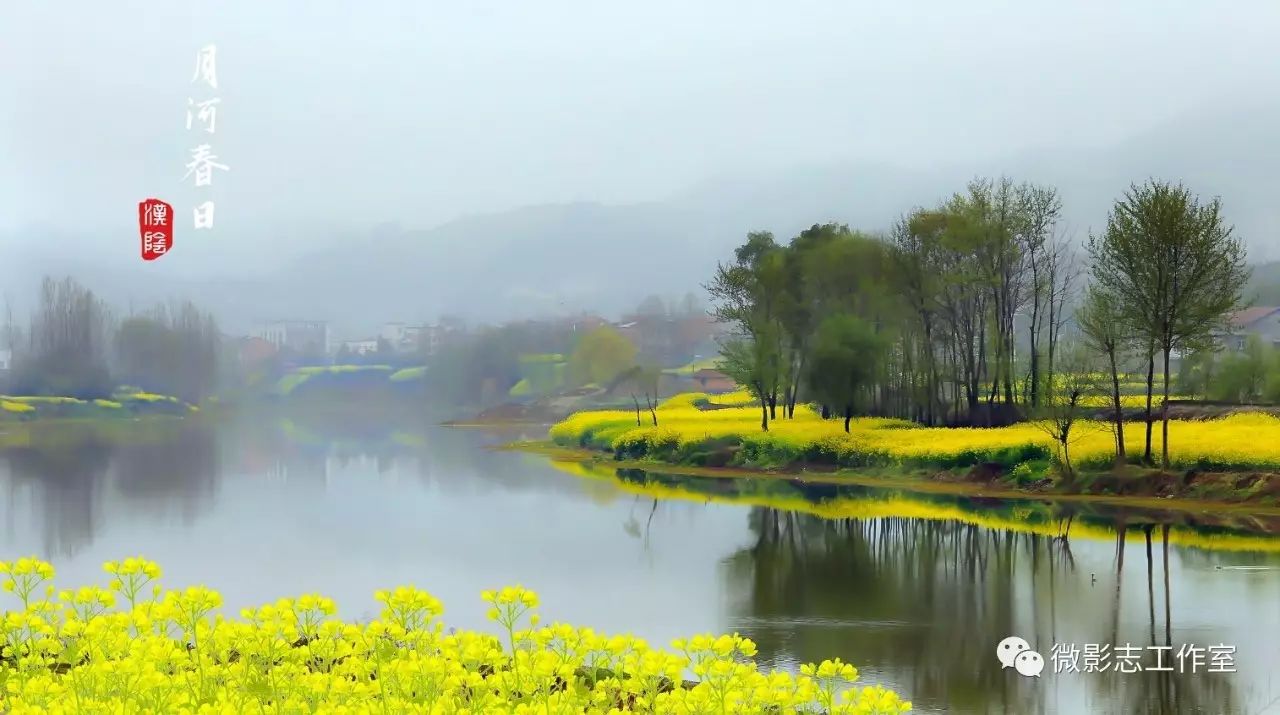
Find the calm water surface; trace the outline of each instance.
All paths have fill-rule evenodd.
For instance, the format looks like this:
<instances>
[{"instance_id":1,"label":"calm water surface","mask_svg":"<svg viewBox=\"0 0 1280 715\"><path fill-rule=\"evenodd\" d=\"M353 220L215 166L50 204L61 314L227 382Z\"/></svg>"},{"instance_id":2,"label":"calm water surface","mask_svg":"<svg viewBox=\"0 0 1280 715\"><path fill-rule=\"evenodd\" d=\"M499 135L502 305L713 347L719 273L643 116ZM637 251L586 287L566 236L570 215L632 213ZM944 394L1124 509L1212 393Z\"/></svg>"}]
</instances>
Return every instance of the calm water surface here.
<instances>
[{"instance_id":1,"label":"calm water surface","mask_svg":"<svg viewBox=\"0 0 1280 715\"><path fill-rule=\"evenodd\" d=\"M520 582L542 594L544 618L639 634L655 642L706 631L739 631L758 641L761 663L786 668L836 655L859 666L862 682L884 683L911 698L920 712L1005 713L1280 713L1280 540L1265 535L1280 530L1277 517L1229 518L1079 508L1071 514L1043 503L988 502L776 481L697 479L583 468L524 453L485 449L517 437L541 438L540 430L501 434L438 428L306 427L283 419L197 424L107 434L88 427L0 435L1 558L35 553L54 560L63 586L101 579L100 562L138 553L160 561L170 587L204 583L222 590L227 611L313 590L336 598L345 617L372 616L374 590L409 582L428 589L444 601L449 625L486 628L480 590ZM1051 644L1235 645L1235 673L1054 673L1051 662L1039 679L1002 669L995 656L996 644L1010 634L1025 638L1050 661ZM1118 549L1117 524L1126 524L1124 547ZM1071 518L1068 540L1055 539Z\"/></svg>"}]
</instances>

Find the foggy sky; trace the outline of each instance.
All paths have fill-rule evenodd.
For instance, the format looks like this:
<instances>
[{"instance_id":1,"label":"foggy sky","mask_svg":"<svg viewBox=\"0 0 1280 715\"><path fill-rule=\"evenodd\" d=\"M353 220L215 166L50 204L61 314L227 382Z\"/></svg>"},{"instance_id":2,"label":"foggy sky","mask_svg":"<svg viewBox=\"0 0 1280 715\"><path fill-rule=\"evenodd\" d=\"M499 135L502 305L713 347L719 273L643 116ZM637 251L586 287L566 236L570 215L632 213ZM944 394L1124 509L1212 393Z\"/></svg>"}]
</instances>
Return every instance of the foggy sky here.
<instances>
[{"instance_id":1,"label":"foggy sky","mask_svg":"<svg viewBox=\"0 0 1280 715\"><path fill-rule=\"evenodd\" d=\"M421 229L464 215L534 204L584 200L620 203L664 198L709 177L844 160L877 160L912 168L989 160L1034 147L1102 147L1218 101L1277 92L1280 4L1272 2L1056 2L772 3L729 0L621 4L550 1L518 3L369 2L9 2L0 8L0 256L40 245L43 230L70 231L76 253L135 256L137 201L157 195L187 214L197 197L218 202L217 227L204 235L188 231L181 251L166 259L166 270L198 272L292 255L345 230L359 231L386 221ZM221 96L217 133L208 139L231 172L215 174L213 191L183 182L184 165L201 132L184 129L186 99ZM215 93L190 83L199 46L217 46L219 89Z\"/></svg>"}]
</instances>

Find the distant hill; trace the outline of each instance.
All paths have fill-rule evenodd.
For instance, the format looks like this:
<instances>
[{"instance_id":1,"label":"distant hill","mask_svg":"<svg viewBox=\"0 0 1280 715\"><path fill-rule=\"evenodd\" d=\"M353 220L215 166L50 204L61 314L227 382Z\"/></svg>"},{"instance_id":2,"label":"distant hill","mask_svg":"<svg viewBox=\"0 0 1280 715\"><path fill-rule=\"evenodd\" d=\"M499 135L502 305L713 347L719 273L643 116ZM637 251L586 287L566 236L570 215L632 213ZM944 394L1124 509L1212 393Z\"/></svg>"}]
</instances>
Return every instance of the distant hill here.
<instances>
[{"instance_id":1,"label":"distant hill","mask_svg":"<svg viewBox=\"0 0 1280 715\"><path fill-rule=\"evenodd\" d=\"M1225 211L1257 261L1280 260L1280 247L1269 239L1280 219L1274 196L1280 195L1280 147L1271 128L1280 125L1280 104L1274 103L1193 114L1115 146L1025 152L976 164L935 166L916 170L876 163L842 163L717 177L656 202L619 205L583 203L528 207L462 218L428 230L404 231L392 224L341 240L317 233L314 252L265 277L187 281L164 280L138 266L113 269L84 257L26 261L17 275L0 275L8 291L27 296L41 272L70 270L117 305L140 304L165 295L184 294L216 311L230 331L248 330L256 319L289 317L331 320L336 332L359 338L390 320L429 320L451 312L476 320L495 320L585 309L611 315L630 309L649 293L677 297L700 287L750 229L773 230L782 241L814 222L838 221L869 230L885 229L906 210L939 201L975 175L1000 175L1052 184L1062 192L1067 233L1079 240L1102 225L1111 202L1131 183L1152 176L1182 180L1197 193L1223 197ZM1260 301L1280 304L1277 262L1260 266L1255 279Z\"/></svg>"}]
</instances>

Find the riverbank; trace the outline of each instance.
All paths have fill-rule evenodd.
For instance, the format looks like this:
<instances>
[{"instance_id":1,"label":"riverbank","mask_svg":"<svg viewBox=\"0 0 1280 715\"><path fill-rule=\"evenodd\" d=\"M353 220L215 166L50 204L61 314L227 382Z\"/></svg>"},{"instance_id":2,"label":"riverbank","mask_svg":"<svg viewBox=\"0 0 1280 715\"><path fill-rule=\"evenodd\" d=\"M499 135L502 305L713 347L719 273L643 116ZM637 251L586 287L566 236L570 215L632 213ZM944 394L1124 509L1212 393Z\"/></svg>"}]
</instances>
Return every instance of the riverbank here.
<instances>
[{"instance_id":1,"label":"riverbank","mask_svg":"<svg viewBox=\"0 0 1280 715\"><path fill-rule=\"evenodd\" d=\"M119 391L107 399L84 399L61 396L22 396L0 395L0 426L9 423L48 422L78 420L130 420L141 417L166 416L183 416L200 411L200 407L180 400L175 397L138 391Z\"/></svg>"},{"instance_id":2,"label":"riverbank","mask_svg":"<svg viewBox=\"0 0 1280 715\"><path fill-rule=\"evenodd\" d=\"M714 399L705 395L680 395L664 403L657 411L657 426L651 417L622 411L579 412L551 427L550 440L556 447L585 450L612 460L671 471L671 467L796 475L824 475L827 479L893 479L941 484L1024 495L1102 497L1130 500L1181 500L1203 504L1247 504L1254 507L1280 507L1280 419L1264 413L1236 413L1216 419L1179 421L1170 423L1170 471L1129 464L1113 468L1114 436L1105 423L1085 421L1077 425L1068 449L1075 475L1065 479L1061 453L1047 432L1031 422L999 428L931 428L896 419L855 418L846 434L840 421L823 419L808 408L798 406L794 418L774 420L768 433L760 429L759 407L742 406L741 394ZM1145 424L1126 424L1126 449L1130 455L1142 454ZM1161 445L1157 428L1153 448L1158 455Z\"/></svg>"},{"instance_id":3,"label":"riverbank","mask_svg":"<svg viewBox=\"0 0 1280 715\"><path fill-rule=\"evenodd\" d=\"M738 467L702 467L639 459L620 459L608 453L580 448L565 448L548 441L511 443L498 448L544 455L563 470L581 475L600 476L627 470L666 475L725 481L783 482L835 487L848 485L901 490L908 493L972 498L982 500L1033 500L1040 503L1098 505L1102 506L1245 517L1254 516L1271 520L1280 520L1280 503L1267 503L1198 497L1056 491L1034 487L1021 487L995 481L972 481L955 474L883 469L853 470L806 470L798 466L781 469L757 469ZM1263 531L1280 533L1280 521L1276 521L1277 528Z\"/></svg>"}]
</instances>

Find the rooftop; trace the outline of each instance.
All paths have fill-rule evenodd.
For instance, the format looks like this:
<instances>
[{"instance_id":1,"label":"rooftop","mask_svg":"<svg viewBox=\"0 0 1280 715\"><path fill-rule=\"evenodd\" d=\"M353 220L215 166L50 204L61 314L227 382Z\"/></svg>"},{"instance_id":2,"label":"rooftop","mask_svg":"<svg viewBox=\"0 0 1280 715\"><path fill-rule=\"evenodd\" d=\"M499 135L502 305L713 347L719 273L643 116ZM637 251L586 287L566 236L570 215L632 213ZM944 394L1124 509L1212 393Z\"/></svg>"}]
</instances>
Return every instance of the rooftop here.
<instances>
[{"instance_id":1,"label":"rooftop","mask_svg":"<svg viewBox=\"0 0 1280 715\"><path fill-rule=\"evenodd\" d=\"M1244 327L1267 317L1273 313L1280 311L1280 307L1274 306L1256 306L1232 313L1230 319L1233 326L1238 327Z\"/></svg>"}]
</instances>

